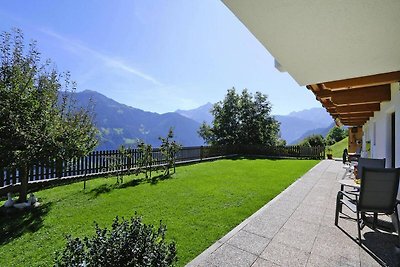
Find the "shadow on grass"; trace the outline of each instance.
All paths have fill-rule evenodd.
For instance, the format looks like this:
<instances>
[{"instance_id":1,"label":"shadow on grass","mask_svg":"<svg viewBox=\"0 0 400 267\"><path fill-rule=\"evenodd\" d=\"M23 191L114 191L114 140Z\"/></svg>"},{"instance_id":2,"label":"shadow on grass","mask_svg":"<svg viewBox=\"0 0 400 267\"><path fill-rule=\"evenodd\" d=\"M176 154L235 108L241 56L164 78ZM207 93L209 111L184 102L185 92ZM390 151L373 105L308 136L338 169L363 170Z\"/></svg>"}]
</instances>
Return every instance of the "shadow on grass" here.
<instances>
[{"instance_id":1,"label":"shadow on grass","mask_svg":"<svg viewBox=\"0 0 400 267\"><path fill-rule=\"evenodd\" d=\"M171 178L171 174L169 175L159 174L161 175L157 175L150 178L140 178L131 180L131 181L118 184L119 183L111 184L103 184L97 187L90 190L87 194L92 195L91 198L96 198L101 195L104 194L110 193L112 191L116 189L124 189L130 187L134 187L139 185L143 183L149 183L153 185L155 185L160 181L166 180Z\"/></svg>"},{"instance_id":2,"label":"shadow on grass","mask_svg":"<svg viewBox=\"0 0 400 267\"><path fill-rule=\"evenodd\" d=\"M172 174L165 175L163 174L159 174L161 175L153 176L153 177L149 179L149 183L153 185L157 184L160 180L161 181L165 180L170 179L172 178Z\"/></svg>"},{"instance_id":3,"label":"shadow on grass","mask_svg":"<svg viewBox=\"0 0 400 267\"><path fill-rule=\"evenodd\" d=\"M120 185L116 187L118 188L122 188L133 187L138 185L144 182L146 180L142 178L139 179L134 179L128 182L120 184Z\"/></svg>"},{"instance_id":4,"label":"shadow on grass","mask_svg":"<svg viewBox=\"0 0 400 267\"><path fill-rule=\"evenodd\" d=\"M0 246L8 243L28 232L33 233L39 230L43 226L43 222L45 217L51 209L52 203L47 203L38 207L27 210L20 211L20 210L15 209L7 211L2 211L0 219Z\"/></svg>"},{"instance_id":5,"label":"shadow on grass","mask_svg":"<svg viewBox=\"0 0 400 267\"><path fill-rule=\"evenodd\" d=\"M288 157L274 156L256 155L245 155L243 156L235 156L227 158L225 159L234 160L232 161L241 160L249 160L266 159L271 161L290 160L322 160L317 158L298 157L292 156L294 157Z\"/></svg>"},{"instance_id":6,"label":"shadow on grass","mask_svg":"<svg viewBox=\"0 0 400 267\"><path fill-rule=\"evenodd\" d=\"M250 160L265 159L272 160L270 161L282 160L289 159L287 158L281 158L277 157L265 156L259 155L261 156L253 155L250 155L246 156L237 156L226 158L234 161L239 160Z\"/></svg>"},{"instance_id":7,"label":"shadow on grass","mask_svg":"<svg viewBox=\"0 0 400 267\"><path fill-rule=\"evenodd\" d=\"M88 192L89 194L93 194L94 199L95 198L102 194L107 193L108 193L116 187L116 185L103 184L93 189Z\"/></svg>"}]
</instances>

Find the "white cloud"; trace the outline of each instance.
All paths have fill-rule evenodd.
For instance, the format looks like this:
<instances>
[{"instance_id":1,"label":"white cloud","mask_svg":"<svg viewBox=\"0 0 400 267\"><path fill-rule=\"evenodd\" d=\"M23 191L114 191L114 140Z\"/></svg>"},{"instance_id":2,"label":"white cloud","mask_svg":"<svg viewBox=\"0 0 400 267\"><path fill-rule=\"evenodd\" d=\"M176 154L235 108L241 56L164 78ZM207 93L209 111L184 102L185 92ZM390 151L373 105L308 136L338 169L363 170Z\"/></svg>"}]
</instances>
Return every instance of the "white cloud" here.
<instances>
[{"instance_id":1,"label":"white cloud","mask_svg":"<svg viewBox=\"0 0 400 267\"><path fill-rule=\"evenodd\" d=\"M129 65L121 60L111 57L88 47L78 41L69 39L55 32L45 29L40 29L40 31L62 42L67 49L73 52L81 52L88 53L93 56L100 60L105 64L111 67L128 73L133 74L158 86L164 86L163 84L153 77Z\"/></svg>"}]
</instances>

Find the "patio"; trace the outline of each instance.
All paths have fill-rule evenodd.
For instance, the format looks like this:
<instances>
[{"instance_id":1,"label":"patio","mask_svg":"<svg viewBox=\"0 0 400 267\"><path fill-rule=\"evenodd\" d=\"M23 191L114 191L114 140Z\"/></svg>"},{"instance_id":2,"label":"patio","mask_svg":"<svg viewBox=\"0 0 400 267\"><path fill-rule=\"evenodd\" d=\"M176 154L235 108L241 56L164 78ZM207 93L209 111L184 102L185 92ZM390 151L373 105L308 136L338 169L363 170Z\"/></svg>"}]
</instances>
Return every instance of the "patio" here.
<instances>
[{"instance_id":1,"label":"patio","mask_svg":"<svg viewBox=\"0 0 400 267\"><path fill-rule=\"evenodd\" d=\"M378 226L379 233L366 226L363 230L363 247L359 246L356 241L357 227L355 221L342 216L339 220L339 228L334 225L336 193L340 188L338 181L344 177L346 172L341 161L324 160L317 165L279 195L239 225L193 260L187 266L297 266L399 266L399 261L395 252L395 246L397 239L397 235L384 231ZM379 216L379 224L391 227L385 220L390 220L388 216ZM352 219L356 215L349 212ZM342 210L347 213L345 206Z\"/></svg>"}]
</instances>

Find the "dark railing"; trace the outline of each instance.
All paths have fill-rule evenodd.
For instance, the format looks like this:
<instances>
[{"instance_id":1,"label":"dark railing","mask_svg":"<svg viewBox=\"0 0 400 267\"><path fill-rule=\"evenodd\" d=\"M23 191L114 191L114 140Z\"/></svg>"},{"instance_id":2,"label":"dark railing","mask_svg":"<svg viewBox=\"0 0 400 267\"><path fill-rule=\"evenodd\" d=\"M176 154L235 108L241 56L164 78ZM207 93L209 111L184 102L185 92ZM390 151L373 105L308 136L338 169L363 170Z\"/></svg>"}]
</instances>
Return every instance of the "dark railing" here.
<instances>
[{"instance_id":1,"label":"dark railing","mask_svg":"<svg viewBox=\"0 0 400 267\"><path fill-rule=\"evenodd\" d=\"M45 163L39 163L35 164L29 168L28 177L30 184L37 183L44 181L53 181L71 179L77 179L102 175L110 173L130 171L141 169L140 163L141 153L136 149L130 149L124 154L118 150L96 151L91 153L85 157L78 158L67 161L53 161ZM321 159L325 157L324 147L304 147L296 146L274 147L269 147L257 145L237 145L235 146L210 146L184 147L176 154L176 163L181 164L237 155L253 155L269 157L279 157L310 158ZM15 169L3 169L0 173L0 195L3 195L9 191L15 191L13 187L18 186L20 182L19 177L19 171ZM156 167L165 165L166 162L159 148L154 148L152 152L153 159L152 166Z\"/></svg>"}]
</instances>

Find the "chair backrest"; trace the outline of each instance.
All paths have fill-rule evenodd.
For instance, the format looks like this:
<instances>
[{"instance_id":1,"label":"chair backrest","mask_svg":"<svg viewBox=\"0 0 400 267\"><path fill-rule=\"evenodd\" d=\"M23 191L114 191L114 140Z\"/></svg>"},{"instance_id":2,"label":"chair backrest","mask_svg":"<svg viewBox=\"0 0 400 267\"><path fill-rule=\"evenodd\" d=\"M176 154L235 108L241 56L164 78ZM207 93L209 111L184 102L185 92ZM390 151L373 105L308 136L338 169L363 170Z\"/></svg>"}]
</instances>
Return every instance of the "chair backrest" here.
<instances>
[{"instance_id":1,"label":"chair backrest","mask_svg":"<svg viewBox=\"0 0 400 267\"><path fill-rule=\"evenodd\" d=\"M363 174L363 170L365 167L374 168L385 168L385 158L381 159L366 158L362 158L360 157L358 161L357 170L357 179L361 179Z\"/></svg>"},{"instance_id":2,"label":"chair backrest","mask_svg":"<svg viewBox=\"0 0 400 267\"><path fill-rule=\"evenodd\" d=\"M361 182L360 193L358 207L360 211L364 211L386 213L392 213L395 208L399 184L399 169L385 168L364 168L363 175Z\"/></svg>"}]
</instances>

